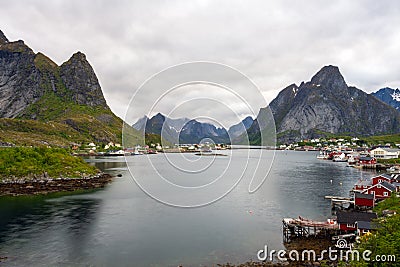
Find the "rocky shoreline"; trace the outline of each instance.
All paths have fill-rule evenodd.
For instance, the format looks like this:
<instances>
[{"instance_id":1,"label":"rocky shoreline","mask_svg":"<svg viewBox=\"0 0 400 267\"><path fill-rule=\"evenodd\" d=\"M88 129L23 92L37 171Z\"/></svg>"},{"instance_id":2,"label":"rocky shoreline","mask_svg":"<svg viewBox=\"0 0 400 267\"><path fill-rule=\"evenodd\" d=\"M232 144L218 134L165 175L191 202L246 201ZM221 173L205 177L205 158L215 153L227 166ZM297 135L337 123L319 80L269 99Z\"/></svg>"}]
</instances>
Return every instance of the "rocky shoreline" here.
<instances>
[{"instance_id":1,"label":"rocky shoreline","mask_svg":"<svg viewBox=\"0 0 400 267\"><path fill-rule=\"evenodd\" d=\"M13 179L5 179L0 182L0 196L11 196L28 195L45 194L59 192L69 192L79 190L86 190L93 189L102 188L106 185L111 182L113 177L111 175L104 173L100 173L95 175L86 177L74 178L67 178L63 177L57 178L51 178L27 179L23 178Z\"/></svg>"}]
</instances>

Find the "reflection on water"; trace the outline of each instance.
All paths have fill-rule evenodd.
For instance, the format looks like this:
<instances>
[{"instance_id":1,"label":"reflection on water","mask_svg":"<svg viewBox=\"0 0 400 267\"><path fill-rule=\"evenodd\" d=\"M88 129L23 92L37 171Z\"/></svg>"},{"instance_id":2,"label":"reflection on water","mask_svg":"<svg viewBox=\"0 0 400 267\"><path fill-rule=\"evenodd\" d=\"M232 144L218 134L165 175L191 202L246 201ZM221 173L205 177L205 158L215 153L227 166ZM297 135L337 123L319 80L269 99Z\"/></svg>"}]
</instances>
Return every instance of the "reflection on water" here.
<instances>
[{"instance_id":1,"label":"reflection on water","mask_svg":"<svg viewBox=\"0 0 400 267\"><path fill-rule=\"evenodd\" d=\"M58 197L54 199L41 197L23 197L12 200L8 198L0 200L1 219L0 230L0 243L5 245L0 247L1 255L8 257L7 263L18 266L30 264L37 265L43 264L48 265L60 263L66 260L73 259L79 260L85 257L82 253L84 252L95 221L97 220L98 210L102 199L84 199L76 198L72 197L60 200ZM53 257L57 254L57 258Z\"/></svg>"},{"instance_id":2,"label":"reflection on water","mask_svg":"<svg viewBox=\"0 0 400 267\"><path fill-rule=\"evenodd\" d=\"M102 190L81 194L59 196L4 198L0 199L0 257L8 257L4 264L8 266L175 266L181 264L188 266L210 265L227 262L237 263L256 258L256 252L266 244L273 249L282 249L281 222L283 217L295 217L299 215L316 219L326 219L330 214L330 202L323 199L325 195L346 195L357 179L364 177L368 178L372 174L347 167L345 164L316 160L316 153L279 151L268 178L260 190L253 194L247 192L250 177L245 177L233 191L221 200L209 206L193 209L173 208L162 204L150 198L140 190L130 177L123 158L88 158L89 162L114 175L122 174L122 178L116 178L111 185ZM149 166L145 164L145 155L129 158L133 168L142 173L146 173ZM155 164L165 164L165 160L161 154L152 156ZM149 175L148 179L155 179Z\"/></svg>"}]
</instances>

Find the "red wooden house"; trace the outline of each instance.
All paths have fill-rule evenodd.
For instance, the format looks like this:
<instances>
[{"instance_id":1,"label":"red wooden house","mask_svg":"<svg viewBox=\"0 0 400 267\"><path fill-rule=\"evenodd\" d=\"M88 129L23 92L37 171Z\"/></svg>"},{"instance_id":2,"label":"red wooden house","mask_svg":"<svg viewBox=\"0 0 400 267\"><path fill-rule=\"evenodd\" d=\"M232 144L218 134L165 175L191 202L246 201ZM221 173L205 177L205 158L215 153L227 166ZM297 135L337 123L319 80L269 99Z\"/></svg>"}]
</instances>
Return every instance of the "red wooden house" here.
<instances>
[{"instance_id":1,"label":"red wooden house","mask_svg":"<svg viewBox=\"0 0 400 267\"><path fill-rule=\"evenodd\" d=\"M377 214L376 213L368 212L357 212L353 211L349 212L343 211L338 211L337 214L337 222L339 225L339 229L343 231L355 231L357 230L357 226L356 224L360 222L371 222L372 220L377 218Z\"/></svg>"},{"instance_id":2,"label":"red wooden house","mask_svg":"<svg viewBox=\"0 0 400 267\"><path fill-rule=\"evenodd\" d=\"M360 164L376 164L377 162L376 158L372 157L361 157L359 158Z\"/></svg>"},{"instance_id":3,"label":"red wooden house","mask_svg":"<svg viewBox=\"0 0 400 267\"><path fill-rule=\"evenodd\" d=\"M375 196L372 194L364 194L359 192L355 192L354 200L355 202L355 206L362 208L363 207L374 207L375 203Z\"/></svg>"},{"instance_id":4,"label":"red wooden house","mask_svg":"<svg viewBox=\"0 0 400 267\"><path fill-rule=\"evenodd\" d=\"M392 177L386 174L382 174L371 178L372 182L372 185L375 185L381 183L385 181L389 183L391 182Z\"/></svg>"},{"instance_id":5,"label":"red wooden house","mask_svg":"<svg viewBox=\"0 0 400 267\"><path fill-rule=\"evenodd\" d=\"M359 164L364 167L367 168L373 168L375 167L377 162L376 158L372 157L360 157L359 160Z\"/></svg>"},{"instance_id":6,"label":"red wooden house","mask_svg":"<svg viewBox=\"0 0 400 267\"><path fill-rule=\"evenodd\" d=\"M392 192L394 192L396 191L396 187L393 185L385 181L384 182L374 185L362 192L362 193L367 194L374 194L375 198L375 199L379 200L380 199L385 199L390 197Z\"/></svg>"},{"instance_id":7,"label":"red wooden house","mask_svg":"<svg viewBox=\"0 0 400 267\"><path fill-rule=\"evenodd\" d=\"M355 192L362 192L371 187L372 185L371 181L369 180L360 180L354 185L353 190Z\"/></svg>"}]
</instances>

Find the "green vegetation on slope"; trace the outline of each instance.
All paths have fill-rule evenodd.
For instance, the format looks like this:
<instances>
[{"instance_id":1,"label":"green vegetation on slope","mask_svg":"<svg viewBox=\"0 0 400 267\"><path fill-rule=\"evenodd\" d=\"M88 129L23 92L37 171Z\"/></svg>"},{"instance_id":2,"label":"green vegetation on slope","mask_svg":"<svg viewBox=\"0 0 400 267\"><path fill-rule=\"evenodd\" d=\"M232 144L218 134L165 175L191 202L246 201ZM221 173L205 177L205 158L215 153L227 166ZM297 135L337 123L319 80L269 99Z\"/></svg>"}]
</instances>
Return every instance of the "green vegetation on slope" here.
<instances>
[{"instance_id":1,"label":"green vegetation on slope","mask_svg":"<svg viewBox=\"0 0 400 267\"><path fill-rule=\"evenodd\" d=\"M112 113L112 112L106 104L98 104L94 105L78 103L76 92L67 87L63 80L60 67L50 59L41 53L37 53L34 57L34 66L27 66L36 68L40 73L40 77L37 81L41 89L38 92L39 96L36 102L31 103L18 115L17 119L0 119L0 142L11 143L22 146L32 145L35 146L42 145L46 146L69 147L73 144L83 144L93 142L100 145L110 143L122 143L122 129L123 121ZM79 73L88 71L88 77L95 74L90 72L90 66L85 65L85 61L80 64L76 62ZM129 133L133 140L140 145L140 135L136 130L132 128ZM78 83L85 83L85 78L72 76L68 79L74 80ZM96 92L94 98L103 99L101 90ZM80 89L85 92L86 88Z\"/></svg>"},{"instance_id":2,"label":"green vegetation on slope","mask_svg":"<svg viewBox=\"0 0 400 267\"><path fill-rule=\"evenodd\" d=\"M86 175L92 175L98 173L98 169L84 162L82 158L72 156L67 150L59 148L41 148L37 147L33 148L27 147L15 147L11 148L0 148L0 179L7 178L13 176L17 177L40 176L47 172L49 177L60 177L60 175L67 177L80 177Z\"/></svg>"},{"instance_id":3,"label":"green vegetation on slope","mask_svg":"<svg viewBox=\"0 0 400 267\"><path fill-rule=\"evenodd\" d=\"M398 263L400 259L400 198L394 193L391 198L385 200L379 203L374 209L381 217L383 210L394 210L397 214L379 219L379 226L375 233L371 235L367 235L363 237L358 249L360 250L360 254L367 249L371 251L370 259L375 259L375 255L394 255ZM399 264L395 262L366 262L362 261L360 262L353 262L351 266L399 266Z\"/></svg>"}]
</instances>

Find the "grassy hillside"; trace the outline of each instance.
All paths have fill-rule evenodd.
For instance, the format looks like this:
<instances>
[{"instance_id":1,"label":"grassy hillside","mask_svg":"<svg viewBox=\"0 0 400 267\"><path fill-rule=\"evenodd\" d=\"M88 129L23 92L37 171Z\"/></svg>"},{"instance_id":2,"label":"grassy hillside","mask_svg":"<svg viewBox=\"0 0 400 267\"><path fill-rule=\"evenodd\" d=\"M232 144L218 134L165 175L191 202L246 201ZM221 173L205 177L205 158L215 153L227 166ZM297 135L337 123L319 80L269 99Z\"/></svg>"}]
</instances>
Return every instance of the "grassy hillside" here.
<instances>
[{"instance_id":1,"label":"grassy hillside","mask_svg":"<svg viewBox=\"0 0 400 267\"><path fill-rule=\"evenodd\" d=\"M367 249L373 253L370 256L371 259L375 259L376 255L383 255L387 257L389 255L394 255L397 262L400 258L400 217L399 213L400 203L399 197L393 194L392 197L381 202L373 210L378 213L379 216L382 216L382 210L392 210L398 213L389 217L382 217L378 220L379 226L375 233L361 237L361 243L358 248L360 255ZM362 261L358 262L352 262L351 266L400 266L395 262L391 261L385 262L367 262Z\"/></svg>"},{"instance_id":2,"label":"grassy hillside","mask_svg":"<svg viewBox=\"0 0 400 267\"><path fill-rule=\"evenodd\" d=\"M0 148L0 180L6 178L13 176L16 177L23 177L36 175L41 176L46 172L49 177L60 177L60 175L67 177L78 177L96 174L100 171L94 167L84 162L81 158L72 156L67 150L58 148L43 148L16 147L12 148Z\"/></svg>"},{"instance_id":3,"label":"grassy hillside","mask_svg":"<svg viewBox=\"0 0 400 267\"><path fill-rule=\"evenodd\" d=\"M32 85L23 90L33 89L32 94L37 95L28 106L18 113L15 119L0 118L0 142L22 145L69 147L74 143L81 144L92 142L99 144L105 144L111 142L122 143L122 129L123 121L112 113L105 101L95 73L83 54L77 53L68 61L60 67L50 59L41 53L33 54L31 53L25 55L19 54L22 59L33 57L33 61L22 63L18 60L14 63L20 66L21 71L17 75L24 81L30 79L24 71L35 70L36 75ZM135 143L140 143L140 133L133 128L128 130L130 136Z\"/></svg>"}]
</instances>

